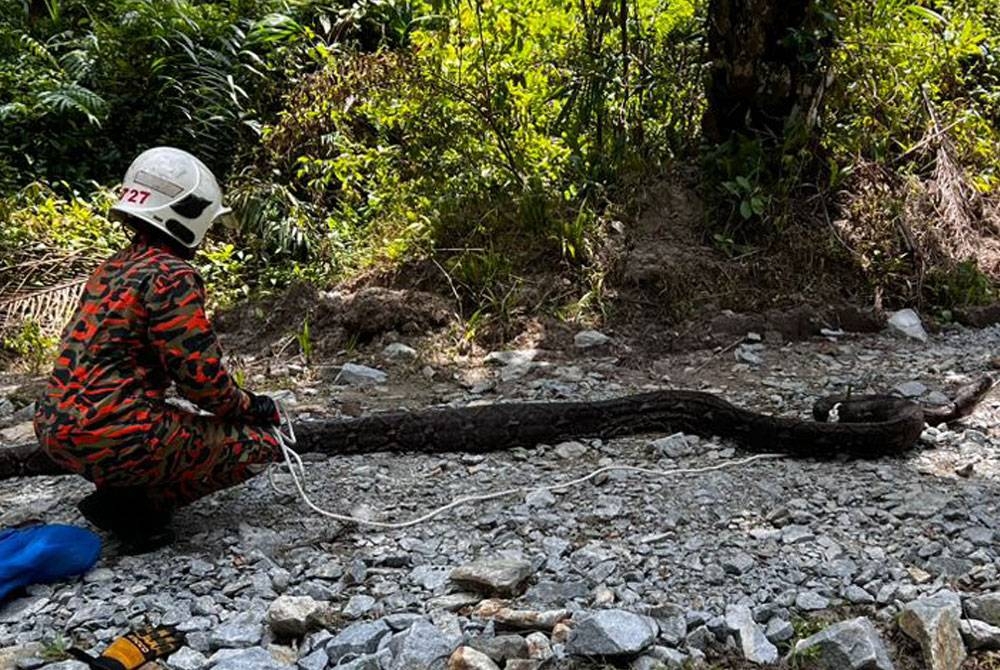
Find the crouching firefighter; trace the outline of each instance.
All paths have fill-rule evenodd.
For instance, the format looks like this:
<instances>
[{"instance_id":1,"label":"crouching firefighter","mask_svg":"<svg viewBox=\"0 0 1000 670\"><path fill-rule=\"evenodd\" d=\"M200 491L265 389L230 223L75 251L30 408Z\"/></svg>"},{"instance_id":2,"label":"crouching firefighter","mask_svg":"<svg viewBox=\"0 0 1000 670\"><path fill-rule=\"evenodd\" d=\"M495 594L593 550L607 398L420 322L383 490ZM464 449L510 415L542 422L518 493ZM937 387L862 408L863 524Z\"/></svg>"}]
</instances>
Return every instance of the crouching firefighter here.
<instances>
[{"instance_id":1,"label":"crouching firefighter","mask_svg":"<svg viewBox=\"0 0 1000 670\"><path fill-rule=\"evenodd\" d=\"M141 554L173 541L169 526L173 510L211 493L243 482L278 457L279 449L269 429L281 420L274 400L239 388L223 365L221 348L206 315L203 282L189 262L214 219L227 212L215 177L199 159L179 149L160 147L143 152L129 167L110 217L127 225L135 233L130 244L104 262L89 279L77 310L63 334L55 366L35 417L34 428L41 446L57 464L94 482L97 489L77 505L89 522L118 536L124 552ZM180 395L211 414L199 416L165 403L165 395L172 382Z\"/></svg>"}]
</instances>

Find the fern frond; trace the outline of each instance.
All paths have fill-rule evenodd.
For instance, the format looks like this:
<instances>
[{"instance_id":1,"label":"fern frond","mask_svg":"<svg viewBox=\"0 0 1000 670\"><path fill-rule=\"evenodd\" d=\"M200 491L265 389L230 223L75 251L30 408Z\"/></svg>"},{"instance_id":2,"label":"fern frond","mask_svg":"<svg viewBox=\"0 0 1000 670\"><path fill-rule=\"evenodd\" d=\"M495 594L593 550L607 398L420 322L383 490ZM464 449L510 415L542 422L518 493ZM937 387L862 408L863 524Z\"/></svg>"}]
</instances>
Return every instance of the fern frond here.
<instances>
[{"instance_id":1,"label":"fern frond","mask_svg":"<svg viewBox=\"0 0 1000 670\"><path fill-rule=\"evenodd\" d=\"M108 104L106 100L96 93L78 84L68 83L42 93L38 96L38 100L47 111L61 113L74 112L82 114L94 125L99 125L107 112Z\"/></svg>"}]
</instances>

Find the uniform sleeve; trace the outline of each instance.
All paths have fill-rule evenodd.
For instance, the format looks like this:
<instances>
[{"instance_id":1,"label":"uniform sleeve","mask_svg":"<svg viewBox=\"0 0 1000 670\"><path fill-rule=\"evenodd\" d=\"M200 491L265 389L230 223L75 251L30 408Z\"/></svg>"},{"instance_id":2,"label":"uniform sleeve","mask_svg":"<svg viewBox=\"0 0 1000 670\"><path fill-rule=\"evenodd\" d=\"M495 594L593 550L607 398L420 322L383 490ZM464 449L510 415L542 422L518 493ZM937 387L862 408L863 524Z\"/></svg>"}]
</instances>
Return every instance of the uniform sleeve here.
<instances>
[{"instance_id":1,"label":"uniform sleeve","mask_svg":"<svg viewBox=\"0 0 1000 670\"><path fill-rule=\"evenodd\" d=\"M205 312L205 295L201 282L192 270L170 272L159 276L152 282L147 300L150 339L161 360L181 395L201 408L218 416L237 416L247 411L250 404L250 396L240 389L223 365L221 348Z\"/></svg>"}]
</instances>

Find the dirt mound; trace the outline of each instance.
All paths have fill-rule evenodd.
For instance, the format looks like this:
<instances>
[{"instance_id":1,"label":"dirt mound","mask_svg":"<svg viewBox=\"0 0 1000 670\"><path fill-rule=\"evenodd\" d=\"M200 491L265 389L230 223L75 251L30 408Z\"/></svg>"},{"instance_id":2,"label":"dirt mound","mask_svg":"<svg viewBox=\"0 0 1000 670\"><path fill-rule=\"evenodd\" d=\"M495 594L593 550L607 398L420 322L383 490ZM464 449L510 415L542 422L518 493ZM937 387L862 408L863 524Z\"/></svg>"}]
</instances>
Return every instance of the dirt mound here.
<instances>
[{"instance_id":1,"label":"dirt mound","mask_svg":"<svg viewBox=\"0 0 1000 670\"><path fill-rule=\"evenodd\" d=\"M228 347L238 353L258 353L277 348L285 349L305 332L306 324L313 349L318 353L324 353L341 348L350 343L364 343L390 331L408 335L425 333L451 323L453 315L446 300L435 294L416 290L370 287L351 292L342 291L322 292L308 284L295 284L280 294L260 303L244 305L216 316L215 323L220 333L224 334Z\"/></svg>"}]
</instances>

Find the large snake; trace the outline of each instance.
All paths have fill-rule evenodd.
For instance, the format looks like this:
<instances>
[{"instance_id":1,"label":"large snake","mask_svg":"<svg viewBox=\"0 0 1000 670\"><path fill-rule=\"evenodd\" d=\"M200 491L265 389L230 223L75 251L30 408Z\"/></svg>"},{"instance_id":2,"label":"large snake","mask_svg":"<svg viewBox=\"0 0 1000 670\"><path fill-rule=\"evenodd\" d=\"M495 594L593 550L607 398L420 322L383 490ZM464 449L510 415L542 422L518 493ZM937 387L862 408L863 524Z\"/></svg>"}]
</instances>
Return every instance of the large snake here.
<instances>
[{"instance_id":1,"label":"large snake","mask_svg":"<svg viewBox=\"0 0 1000 670\"><path fill-rule=\"evenodd\" d=\"M485 452L587 437L609 438L644 433L685 433L734 439L751 451L786 453L793 456L827 458L843 454L867 459L904 452L917 443L926 423L936 424L954 421L968 415L991 388L992 379L985 377L959 390L950 404L928 408L910 400L885 395L831 396L818 400L813 407L815 421L761 414L738 407L711 393L686 390L663 390L597 401L501 403L485 405L374 413L360 418L300 421L295 425L299 451L346 455L385 451L442 452ZM0 478L62 473L36 444L0 448ZM827 422L832 410L839 417L837 423Z\"/></svg>"}]
</instances>

